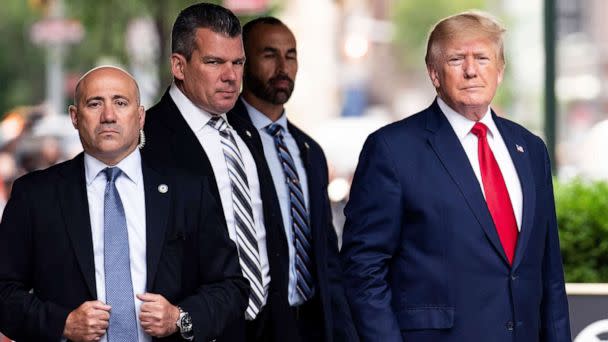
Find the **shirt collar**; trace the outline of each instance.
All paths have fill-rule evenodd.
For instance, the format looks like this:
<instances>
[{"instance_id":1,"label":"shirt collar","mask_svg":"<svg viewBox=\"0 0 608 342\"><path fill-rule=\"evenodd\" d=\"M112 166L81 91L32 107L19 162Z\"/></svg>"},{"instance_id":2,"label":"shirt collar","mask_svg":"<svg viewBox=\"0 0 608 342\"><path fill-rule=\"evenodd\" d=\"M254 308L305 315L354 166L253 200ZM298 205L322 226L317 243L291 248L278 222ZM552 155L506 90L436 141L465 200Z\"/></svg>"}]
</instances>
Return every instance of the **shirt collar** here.
<instances>
[{"instance_id":1,"label":"shirt collar","mask_svg":"<svg viewBox=\"0 0 608 342\"><path fill-rule=\"evenodd\" d=\"M141 180L141 155L139 150L137 147L135 150L122 160L115 166L120 168L123 174L127 176L127 178L137 185ZM85 169L86 185L89 186L105 168L109 167L109 166L89 154L85 152L84 157Z\"/></svg>"},{"instance_id":2,"label":"shirt collar","mask_svg":"<svg viewBox=\"0 0 608 342\"><path fill-rule=\"evenodd\" d=\"M206 126L208 122L213 116L212 114L194 105L183 93L174 82L173 82L169 90L169 94L189 126L193 131L195 133L199 132L202 128ZM226 122L228 124L225 113L222 113L221 116Z\"/></svg>"},{"instance_id":3,"label":"shirt collar","mask_svg":"<svg viewBox=\"0 0 608 342\"><path fill-rule=\"evenodd\" d=\"M441 110L447 119L460 140L464 139L471 131L476 121L471 120L460 114L447 105L440 97L437 97L437 102ZM479 121L488 127L489 136L494 136L497 131L497 127L492 117L490 107L488 107L487 112Z\"/></svg>"},{"instance_id":4,"label":"shirt collar","mask_svg":"<svg viewBox=\"0 0 608 342\"><path fill-rule=\"evenodd\" d=\"M250 117L253 124L259 131L264 130L268 126L274 122L270 119L264 114L258 110L242 98L241 99L248 111ZM273 123L280 125L284 130L284 132L287 132L288 125L287 124L287 119L285 109L281 116Z\"/></svg>"}]
</instances>

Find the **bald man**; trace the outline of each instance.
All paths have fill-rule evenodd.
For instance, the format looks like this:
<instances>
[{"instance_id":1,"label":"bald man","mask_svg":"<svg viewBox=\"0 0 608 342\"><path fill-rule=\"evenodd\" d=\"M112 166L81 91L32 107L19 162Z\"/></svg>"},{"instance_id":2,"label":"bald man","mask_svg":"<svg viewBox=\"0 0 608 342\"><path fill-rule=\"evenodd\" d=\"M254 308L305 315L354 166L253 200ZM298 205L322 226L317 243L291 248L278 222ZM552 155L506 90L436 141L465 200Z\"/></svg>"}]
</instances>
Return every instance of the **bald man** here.
<instances>
[{"instance_id":1,"label":"bald man","mask_svg":"<svg viewBox=\"0 0 608 342\"><path fill-rule=\"evenodd\" d=\"M115 67L100 67L86 73L76 87L75 100L69 111L73 125L78 131L84 151L74 159L42 171L33 172L15 181L0 227L0 331L11 338L20 341L157 341L209 340L216 337L228 323L241 315L247 304L250 289L240 270L235 245L229 238L214 197L209 194L207 181L147 165L137 148L146 113L140 104L137 84L129 74Z\"/></svg>"}]
</instances>

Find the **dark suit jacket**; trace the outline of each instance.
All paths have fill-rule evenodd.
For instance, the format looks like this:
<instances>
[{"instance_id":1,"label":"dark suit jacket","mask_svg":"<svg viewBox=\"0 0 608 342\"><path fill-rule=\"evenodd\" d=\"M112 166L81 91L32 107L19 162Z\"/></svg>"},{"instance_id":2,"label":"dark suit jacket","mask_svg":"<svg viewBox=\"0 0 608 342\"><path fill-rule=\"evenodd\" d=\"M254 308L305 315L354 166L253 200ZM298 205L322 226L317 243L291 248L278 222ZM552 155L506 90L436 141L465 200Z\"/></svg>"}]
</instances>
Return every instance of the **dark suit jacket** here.
<instances>
[{"instance_id":1,"label":"dark suit jacket","mask_svg":"<svg viewBox=\"0 0 608 342\"><path fill-rule=\"evenodd\" d=\"M345 296L342 281L342 274L338 254L338 247L336 234L332 222L331 210L327 192L328 180L327 161L321 148L314 140L292 124L288 123L289 131L298 145L308 181L308 188L312 237L313 259L316 272L314 276L320 297L321 305L318 314L323 318L326 341L356 341L357 337ZM244 103L239 99L234 107L228 114L228 119L231 125L239 132L249 132L252 137L252 148L256 149L260 155L264 155L263 145L258 131L253 125ZM281 213L278 197L274 195L268 205L273 207L273 212ZM272 191L276 193L273 182L271 183Z\"/></svg>"},{"instance_id":2,"label":"dark suit jacket","mask_svg":"<svg viewBox=\"0 0 608 342\"><path fill-rule=\"evenodd\" d=\"M195 174L207 176L210 181L210 189L220 204L221 203L214 173L208 157L194 134L181 114L167 91L158 103L147 111L146 121L144 129L146 136L146 147L142 150L143 154L158 164L173 166ZM288 273L288 253L287 244L282 224L281 213L268 204L277 201L271 177L262 153L252 147L252 137L241 130L237 132L248 146L255 161L259 179L262 201L271 281L269 286L268 303L266 310L270 310L276 321L276 341L287 341L291 337L290 332L296 329L295 322L289 321L285 322L282 318L290 316L287 293ZM228 339L235 340L234 331L228 331ZM239 328L237 324L228 330L234 330ZM242 319L244 321L244 309Z\"/></svg>"},{"instance_id":3,"label":"dark suit jacket","mask_svg":"<svg viewBox=\"0 0 608 342\"><path fill-rule=\"evenodd\" d=\"M362 151L351 190L350 200L345 210L346 216L342 252L348 297L359 334L365 341L488 341L499 342L570 341L569 320L555 214L550 162L543 142L521 126L492 114L508 149L518 174L523 194L523 216L513 266L508 264L478 181L459 140L435 101L429 108L415 115L387 126L370 135Z\"/></svg>"},{"instance_id":4,"label":"dark suit jacket","mask_svg":"<svg viewBox=\"0 0 608 342\"><path fill-rule=\"evenodd\" d=\"M0 330L8 336L19 341L60 341L67 315L85 301L96 300L96 293L93 248L85 179L83 153L74 159L41 171L33 172L19 179L15 183L0 226L0 326ZM181 307L192 315L196 341L206 341L216 337L230 321L239 316L246 306L249 292L247 281L242 277L235 246L226 233L225 224L217 214L218 209L205 181L152 167L143 162L142 169L145 190L146 228L147 291L163 295L170 302ZM168 185L168 193L158 192L159 183ZM162 340L182 340L178 333Z\"/></svg>"}]
</instances>

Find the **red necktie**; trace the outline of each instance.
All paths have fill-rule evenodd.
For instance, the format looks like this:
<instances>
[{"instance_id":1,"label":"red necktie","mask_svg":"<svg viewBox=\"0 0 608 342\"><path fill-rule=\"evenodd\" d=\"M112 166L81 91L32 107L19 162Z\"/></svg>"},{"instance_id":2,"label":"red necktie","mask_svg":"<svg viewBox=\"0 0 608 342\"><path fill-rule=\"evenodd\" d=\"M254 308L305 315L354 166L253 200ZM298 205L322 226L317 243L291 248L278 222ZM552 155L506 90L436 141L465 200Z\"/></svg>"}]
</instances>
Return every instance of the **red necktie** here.
<instances>
[{"instance_id":1,"label":"red necktie","mask_svg":"<svg viewBox=\"0 0 608 342\"><path fill-rule=\"evenodd\" d=\"M518 232L517 225L512 205L504 179L493 153L487 141L487 133L488 127L478 121L470 131L478 137L478 157L482 180L485 195L488 208L495 224L499 238L510 264L512 264L514 256Z\"/></svg>"}]
</instances>

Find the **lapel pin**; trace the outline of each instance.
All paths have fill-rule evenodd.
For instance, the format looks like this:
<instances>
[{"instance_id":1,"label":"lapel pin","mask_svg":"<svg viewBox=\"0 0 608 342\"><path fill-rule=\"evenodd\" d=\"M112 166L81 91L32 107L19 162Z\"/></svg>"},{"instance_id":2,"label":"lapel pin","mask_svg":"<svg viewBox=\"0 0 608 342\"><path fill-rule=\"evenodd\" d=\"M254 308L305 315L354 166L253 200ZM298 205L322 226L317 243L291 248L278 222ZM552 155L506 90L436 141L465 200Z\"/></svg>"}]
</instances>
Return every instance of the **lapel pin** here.
<instances>
[{"instance_id":1,"label":"lapel pin","mask_svg":"<svg viewBox=\"0 0 608 342\"><path fill-rule=\"evenodd\" d=\"M524 152L524 148L520 145L516 144L516 148L518 152L522 153Z\"/></svg>"},{"instance_id":2,"label":"lapel pin","mask_svg":"<svg viewBox=\"0 0 608 342\"><path fill-rule=\"evenodd\" d=\"M309 142L304 142L304 147L305 145L306 149L309 149L310 147L308 143Z\"/></svg>"},{"instance_id":3,"label":"lapel pin","mask_svg":"<svg viewBox=\"0 0 608 342\"><path fill-rule=\"evenodd\" d=\"M158 191L163 194L168 192L168 186L165 184L160 184L158 187Z\"/></svg>"},{"instance_id":4,"label":"lapel pin","mask_svg":"<svg viewBox=\"0 0 608 342\"><path fill-rule=\"evenodd\" d=\"M252 136L251 132L248 130L245 131L245 132L248 137L251 138Z\"/></svg>"}]
</instances>

